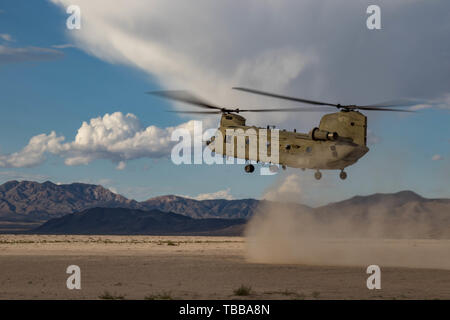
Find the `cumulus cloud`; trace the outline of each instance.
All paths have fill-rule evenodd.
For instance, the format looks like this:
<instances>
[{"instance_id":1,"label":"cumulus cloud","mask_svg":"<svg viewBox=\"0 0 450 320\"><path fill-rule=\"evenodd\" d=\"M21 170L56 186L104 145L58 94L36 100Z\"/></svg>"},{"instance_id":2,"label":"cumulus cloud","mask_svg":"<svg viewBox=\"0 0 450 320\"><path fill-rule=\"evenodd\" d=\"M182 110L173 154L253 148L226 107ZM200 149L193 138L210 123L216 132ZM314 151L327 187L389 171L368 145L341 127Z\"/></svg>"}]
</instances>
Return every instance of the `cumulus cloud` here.
<instances>
[{"instance_id":1,"label":"cumulus cloud","mask_svg":"<svg viewBox=\"0 0 450 320\"><path fill-rule=\"evenodd\" d=\"M263 199L274 201L280 201L295 202L299 200L298 196L299 197L303 192L301 185L300 176L296 174L292 174L285 177L280 181L272 188L267 191L263 197Z\"/></svg>"},{"instance_id":2,"label":"cumulus cloud","mask_svg":"<svg viewBox=\"0 0 450 320\"><path fill-rule=\"evenodd\" d=\"M41 61L57 59L62 57L63 53L57 50L47 48L35 47L25 47L17 48L4 46L0 45L0 64L10 63L14 62L37 61Z\"/></svg>"},{"instance_id":3,"label":"cumulus cloud","mask_svg":"<svg viewBox=\"0 0 450 320\"><path fill-rule=\"evenodd\" d=\"M52 153L60 153L64 146L60 143L64 140L64 137L58 137L54 131L49 134L42 134L32 137L29 142L27 146L22 149L21 151L6 155L0 155L0 167L18 168L21 167L30 167L38 165L42 163L45 159L45 153L49 152Z\"/></svg>"},{"instance_id":4,"label":"cumulus cloud","mask_svg":"<svg viewBox=\"0 0 450 320\"><path fill-rule=\"evenodd\" d=\"M194 121L187 122L175 127L159 128L155 126L143 127L138 118L132 114L122 114L120 111L100 117L94 118L87 122L83 122L73 142L64 142L65 137L59 136L54 132L48 134L41 134L31 138L27 146L20 151L10 154L0 155L0 167L30 167L38 165L45 161L45 155L49 153L63 157L66 165L78 165L87 164L97 159L107 159L116 164L119 171L126 168L126 161L145 157L152 158L159 158L169 155L175 142L171 141L172 132L177 129L184 128L192 134L194 127Z\"/></svg>"},{"instance_id":5,"label":"cumulus cloud","mask_svg":"<svg viewBox=\"0 0 450 320\"><path fill-rule=\"evenodd\" d=\"M201 201L202 200L224 199L229 200L233 200L233 197L230 192L232 190L229 188L226 189L211 193L206 193L200 194L193 198L194 199Z\"/></svg>"},{"instance_id":6,"label":"cumulus cloud","mask_svg":"<svg viewBox=\"0 0 450 320\"><path fill-rule=\"evenodd\" d=\"M126 167L126 163L125 161L121 161L117 164L116 169L119 170L124 170Z\"/></svg>"},{"instance_id":7,"label":"cumulus cloud","mask_svg":"<svg viewBox=\"0 0 450 320\"><path fill-rule=\"evenodd\" d=\"M231 86L247 86L333 102L365 104L406 97L432 99L447 93L450 80L450 66L447 62L450 54L450 43L448 39L450 24L448 17L450 3L445 0L438 0L431 3L415 0L399 1L378 0L382 14L383 30L371 31L366 28L366 9L373 1L297 0L266 1L250 0L244 2L199 0L194 3L161 0L147 1L135 0L101 1L78 0L83 16L83 28L68 34L79 48L108 62L130 65L157 77L164 86L171 89L190 89L220 104L244 107L275 107L281 105L281 101L255 97L230 91ZM281 114L271 114L272 123L307 129L320 118L320 114ZM252 120L258 124L267 124L267 116L252 113ZM64 10L71 0L51 0Z\"/></svg>"}]
</instances>

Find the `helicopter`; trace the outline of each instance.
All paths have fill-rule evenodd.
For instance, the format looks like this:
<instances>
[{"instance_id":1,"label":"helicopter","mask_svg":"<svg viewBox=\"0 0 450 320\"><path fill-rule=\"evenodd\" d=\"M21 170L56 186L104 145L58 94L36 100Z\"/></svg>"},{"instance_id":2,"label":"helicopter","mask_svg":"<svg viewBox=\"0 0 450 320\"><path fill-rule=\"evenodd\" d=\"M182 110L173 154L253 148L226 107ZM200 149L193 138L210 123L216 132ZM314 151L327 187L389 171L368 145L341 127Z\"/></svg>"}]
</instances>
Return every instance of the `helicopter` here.
<instances>
[{"instance_id":1,"label":"helicopter","mask_svg":"<svg viewBox=\"0 0 450 320\"><path fill-rule=\"evenodd\" d=\"M368 152L367 141L367 117L360 111L378 111L415 112L410 110L399 109L391 107L403 107L409 104L405 101L396 101L367 105L345 105L323 102L277 94L264 91L241 87L235 87L231 89L249 93L279 99L297 102L315 106L307 108L300 106L296 108L254 109L226 108L209 103L187 91L154 91L149 93L160 97L185 103L205 109L201 111L170 111L172 112L188 114L221 114L220 126L217 131L223 141L216 141L216 135L205 143L217 153L234 158L238 158L253 162L245 165L245 173L251 173L255 171L254 163L264 162L259 153L251 154L247 136L244 152L238 153L238 146L234 144L227 149L229 141L228 130L242 129L242 132L249 132L250 128L259 138L259 133L263 130L271 129L246 125L246 119L239 113L256 112L297 112L329 110L336 107L339 111L326 114L321 118L319 125L306 133L302 133L295 131L279 130L278 146L270 146L278 149L278 161L269 163L271 172L276 172L280 166L284 171L288 167L294 168L315 170L314 177L319 181L322 177L321 170L340 170L339 178L344 180L348 177L345 168L354 164ZM221 148L217 148L219 142Z\"/></svg>"}]
</instances>

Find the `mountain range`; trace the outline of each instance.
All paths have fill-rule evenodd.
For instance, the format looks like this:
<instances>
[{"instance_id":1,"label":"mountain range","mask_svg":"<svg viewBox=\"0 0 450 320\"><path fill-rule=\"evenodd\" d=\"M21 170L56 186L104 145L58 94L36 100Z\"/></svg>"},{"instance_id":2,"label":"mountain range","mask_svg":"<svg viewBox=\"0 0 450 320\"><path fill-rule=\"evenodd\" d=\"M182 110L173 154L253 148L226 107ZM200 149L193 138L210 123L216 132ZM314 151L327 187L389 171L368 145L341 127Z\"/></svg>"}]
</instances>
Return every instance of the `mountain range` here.
<instances>
[{"instance_id":1,"label":"mountain range","mask_svg":"<svg viewBox=\"0 0 450 320\"><path fill-rule=\"evenodd\" d=\"M10 181L0 185L0 218L15 220L41 220L81 211L93 207L117 207L136 208L138 203L134 201L112 192L99 185L84 184L80 183L64 184L55 184L49 181L42 183L27 181Z\"/></svg>"},{"instance_id":2,"label":"mountain range","mask_svg":"<svg viewBox=\"0 0 450 320\"><path fill-rule=\"evenodd\" d=\"M172 212L198 219L209 218L249 219L259 202L254 199L230 200L221 199L200 201L192 199L171 195L152 198L142 202L131 200L114 193L100 185L78 183L66 184L55 184L49 181L42 183L27 181L9 181L0 186L0 220L44 220L97 207L137 209L149 211L155 209L165 212Z\"/></svg>"},{"instance_id":3,"label":"mountain range","mask_svg":"<svg viewBox=\"0 0 450 320\"><path fill-rule=\"evenodd\" d=\"M254 215L258 207L267 203L274 204L265 200L248 199L232 200L219 199L213 200L198 200L172 195L156 197L140 202L123 197L99 185L78 183L66 184L55 184L49 181L42 183L27 181L10 181L0 186L0 232L5 232L1 226L17 231L35 228L47 221L46 229L35 229L40 232L51 231L56 233L71 232L81 233L80 225L87 230L97 230L97 232L108 233L106 229L82 224L82 219L94 224L101 213L104 224L109 226L111 232L119 232L120 226L114 227L103 219L109 215L112 224L116 223L129 225L128 232L133 233L138 232L141 221L153 221L161 232L189 233L196 232L220 232L217 226L221 226L234 234L243 231L242 225ZM393 224L399 221L423 221L430 225L433 234L442 237L450 237L450 199L431 199L425 198L411 191L402 191L397 193L387 194L375 194L367 196L358 196L342 201L315 208L295 203L275 204L279 206L297 211L312 213L325 221L347 218L362 221L373 219L373 214L386 216ZM182 230L175 226L183 221L188 224L189 228ZM174 223L173 230L161 223L165 217L168 223ZM145 234L158 232L147 224ZM197 222L204 219L216 219L217 221ZM66 222L67 229L60 227ZM223 220L232 220L226 224ZM54 222L54 218L62 218ZM182 220L186 217L191 220Z\"/></svg>"}]
</instances>

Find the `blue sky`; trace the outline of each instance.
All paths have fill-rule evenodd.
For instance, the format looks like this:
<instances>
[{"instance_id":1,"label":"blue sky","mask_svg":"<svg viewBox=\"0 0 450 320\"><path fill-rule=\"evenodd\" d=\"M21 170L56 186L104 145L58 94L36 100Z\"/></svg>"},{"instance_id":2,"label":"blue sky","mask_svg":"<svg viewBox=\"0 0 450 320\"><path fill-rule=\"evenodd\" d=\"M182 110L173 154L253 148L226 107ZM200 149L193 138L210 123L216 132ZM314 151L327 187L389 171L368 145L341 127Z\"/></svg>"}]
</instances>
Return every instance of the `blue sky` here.
<instances>
[{"instance_id":1,"label":"blue sky","mask_svg":"<svg viewBox=\"0 0 450 320\"><path fill-rule=\"evenodd\" d=\"M106 45L99 50L91 44L96 42L93 34L85 30L77 35L66 29L65 23L67 16L62 7L47 1L20 1L5 0L0 6L0 35L10 35L0 40L0 46L11 48L38 48L48 59L30 57L18 62L2 61L0 52L0 93L2 98L0 110L0 155L7 155L22 150L33 136L54 132L59 136L64 136L66 141L73 141L82 122L116 112L135 114L144 128L151 126L163 128L179 125L189 120L164 111L174 107L169 103L145 94L150 90L187 88L201 90L201 84L190 83L184 75L179 77L176 88L170 87L163 67L152 69L152 64L142 64L121 60L119 54L112 52L110 57L105 55ZM421 110L417 114L406 115L390 113L373 115L369 113L369 126L373 143L369 146L371 151L355 165L347 169L349 179L343 182L338 179L338 172L326 172L322 181L317 182L312 179L313 171L297 172L294 168L278 176L244 175L242 166L176 166L167 158L142 157L128 161L125 170L116 170L117 163L106 157L93 160L81 165L67 165L59 155L45 152L45 160L31 167L0 167L0 182L16 179L68 183L77 181L101 184L128 197L143 200L157 195L172 194L192 196L220 192L234 198L260 197L272 186L282 184L285 177L293 173L298 174L303 192L302 201L314 205L343 199L358 194L368 194L376 192L391 192L409 189L429 197L450 197L450 151L449 106L439 102L439 107ZM290 127L296 123L303 132L315 126L320 114L306 117L298 114L287 118L271 118L277 125ZM450 92L429 90L412 98L440 99ZM367 103L374 102L375 97L380 96L377 101L396 97L395 89L384 97L374 87ZM308 98L321 98L320 85L314 91L293 93ZM422 72L412 63L410 72L415 78L410 87L416 87ZM446 78L450 69L447 60L442 60L442 69L436 77ZM450 57L450 51L439 47L438 57ZM342 99L350 99L350 93L342 83ZM267 120L249 116L247 121L262 124ZM180 46L179 51L188 55L192 48ZM251 67L252 54L246 51L245 59ZM240 55L239 48L232 48L229 56ZM259 100L271 108L277 101ZM216 70L209 68L212 73L219 74L225 66L218 66ZM288 92L292 91L292 85L277 86ZM340 94L338 89L327 97L332 100ZM220 55L212 50L210 56L220 60ZM423 85L427 85L428 73L423 73ZM161 45L172 38L157 38ZM398 97L403 97L407 91L398 89ZM364 97L359 90L355 97L361 101ZM75 47L59 48L54 46L71 44ZM89 18L92 10L81 11ZM389 52L384 52L384 59L390 60ZM322 65L330 65L332 61L323 61ZM91 24L86 23L82 28L90 28ZM408 87L407 77L402 87ZM124 20L128 17L125 9Z\"/></svg>"}]
</instances>

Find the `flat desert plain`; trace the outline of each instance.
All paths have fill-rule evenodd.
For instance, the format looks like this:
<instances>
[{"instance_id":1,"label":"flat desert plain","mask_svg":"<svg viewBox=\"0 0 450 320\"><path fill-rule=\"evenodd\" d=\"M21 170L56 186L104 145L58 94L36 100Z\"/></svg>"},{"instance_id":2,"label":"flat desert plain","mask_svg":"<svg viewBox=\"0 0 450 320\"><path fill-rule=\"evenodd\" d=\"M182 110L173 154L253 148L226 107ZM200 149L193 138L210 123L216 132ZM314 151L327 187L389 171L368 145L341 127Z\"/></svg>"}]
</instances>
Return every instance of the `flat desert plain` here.
<instances>
[{"instance_id":1,"label":"flat desert plain","mask_svg":"<svg viewBox=\"0 0 450 320\"><path fill-rule=\"evenodd\" d=\"M449 240L419 240L415 241L395 240L401 242L403 247L423 247L428 253L428 247L443 258L443 268L411 267L381 266L381 290L368 290L366 284L367 279L366 266L336 266L252 261L248 256L246 239L241 237L129 236L66 236L0 235L0 299L219 299L450 299ZM66 286L67 275L66 270L69 265L78 265L81 270L81 290L68 290ZM250 287L251 291L242 290L242 296L235 290L242 286Z\"/></svg>"}]
</instances>

